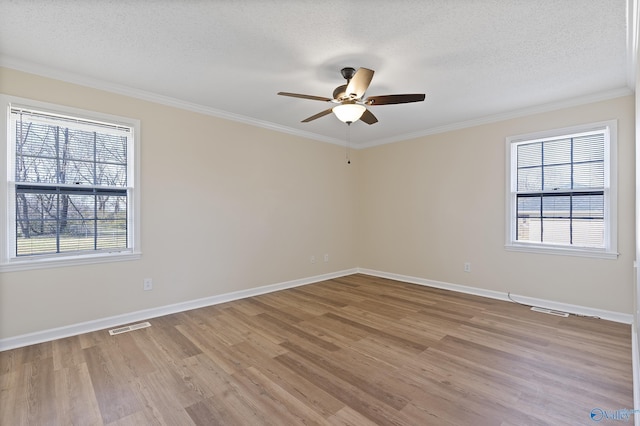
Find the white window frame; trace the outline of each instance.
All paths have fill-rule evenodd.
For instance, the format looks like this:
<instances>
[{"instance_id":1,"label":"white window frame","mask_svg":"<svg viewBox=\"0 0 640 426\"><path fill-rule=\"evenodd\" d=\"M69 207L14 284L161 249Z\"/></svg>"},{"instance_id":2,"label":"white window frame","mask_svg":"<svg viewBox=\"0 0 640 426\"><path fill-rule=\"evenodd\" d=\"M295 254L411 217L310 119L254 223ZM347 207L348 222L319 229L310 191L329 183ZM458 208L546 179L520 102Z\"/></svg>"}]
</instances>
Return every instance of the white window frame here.
<instances>
[{"instance_id":1,"label":"white window frame","mask_svg":"<svg viewBox=\"0 0 640 426\"><path fill-rule=\"evenodd\" d=\"M617 245L617 120L605 121L552 130L512 136L506 138L506 195L505 246L506 250L537 253L580 256L613 259L618 258ZM517 154L516 149L518 145L523 143L557 138L569 135L593 131L605 130L604 161L605 165L604 188L604 216L605 232L603 248L593 248L518 241L516 237L517 230L516 221L517 165Z\"/></svg>"},{"instance_id":2,"label":"white window frame","mask_svg":"<svg viewBox=\"0 0 640 426\"><path fill-rule=\"evenodd\" d=\"M0 163L2 167L0 174L0 199L5 201L0 209L0 272L4 272L109 262L140 259L141 255L140 228L140 147L140 120L95 112L1 94L0 95L0 108L5 108L5 113L0 115L0 127L2 131L5 147L0 150ZM133 128L133 143L129 144L127 153L128 159L127 181L128 193L128 249L122 250L99 252L63 253L47 255L23 256L17 257L15 253L15 147L11 133L10 111L12 107L37 110L48 113L122 125Z\"/></svg>"}]
</instances>

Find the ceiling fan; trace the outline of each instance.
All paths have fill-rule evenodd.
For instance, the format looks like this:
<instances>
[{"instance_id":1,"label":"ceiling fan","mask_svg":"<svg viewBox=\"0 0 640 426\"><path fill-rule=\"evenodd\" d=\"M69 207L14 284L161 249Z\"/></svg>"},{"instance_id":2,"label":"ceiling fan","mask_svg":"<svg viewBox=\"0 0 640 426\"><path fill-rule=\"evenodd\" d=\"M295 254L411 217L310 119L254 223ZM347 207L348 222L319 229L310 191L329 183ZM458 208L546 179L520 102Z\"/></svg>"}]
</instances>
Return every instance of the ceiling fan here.
<instances>
[{"instance_id":1,"label":"ceiling fan","mask_svg":"<svg viewBox=\"0 0 640 426\"><path fill-rule=\"evenodd\" d=\"M329 114L333 112L338 119L348 124L360 120L370 125L379 121L365 106L371 106L420 102L425 100L425 94L403 94L372 96L362 99L373 77L374 71L366 68L360 68L356 71L353 67L346 67L341 70L342 76L347 80L347 84L339 86L333 91L333 98L285 92L278 92L278 95L329 102L337 105L305 119L301 122L309 122Z\"/></svg>"}]
</instances>

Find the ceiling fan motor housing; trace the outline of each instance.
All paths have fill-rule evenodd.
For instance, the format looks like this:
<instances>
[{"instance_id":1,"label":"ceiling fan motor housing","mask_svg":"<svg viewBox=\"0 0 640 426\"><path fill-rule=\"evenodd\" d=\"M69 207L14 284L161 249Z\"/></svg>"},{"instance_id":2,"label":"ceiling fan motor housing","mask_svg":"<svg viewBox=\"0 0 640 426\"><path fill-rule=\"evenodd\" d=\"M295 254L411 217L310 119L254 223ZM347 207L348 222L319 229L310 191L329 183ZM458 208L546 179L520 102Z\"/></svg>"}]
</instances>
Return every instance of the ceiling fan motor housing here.
<instances>
[{"instance_id":1,"label":"ceiling fan motor housing","mask_svg":"<svg viewBox=\"0 0 640 426\"><path fill-rule=\"evenodd\" d=\"M347 80L351 80L355 74L356 70L352 67L346 67L341 69L341 73L343 77Z\"/></svg>"}]
</instances>

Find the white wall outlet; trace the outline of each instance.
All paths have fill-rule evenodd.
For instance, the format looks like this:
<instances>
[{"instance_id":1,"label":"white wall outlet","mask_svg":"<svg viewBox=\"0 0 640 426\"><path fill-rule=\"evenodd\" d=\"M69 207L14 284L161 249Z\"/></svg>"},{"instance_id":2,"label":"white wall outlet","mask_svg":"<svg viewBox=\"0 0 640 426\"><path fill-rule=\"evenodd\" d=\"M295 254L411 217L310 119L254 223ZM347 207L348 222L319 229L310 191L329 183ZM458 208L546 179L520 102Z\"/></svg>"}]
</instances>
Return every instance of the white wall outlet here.
<instances>
[{"instance_id":1,"label":"white wall outlet","mask_svg":"<svg viewBox=\"0 0 640 426\"><path fill-rule=\"evenodd\" d=\"M465 262L464 265L464 272L471 272L471 263L469 262Z\"/></svg>"},{"instance_id":2,"label":"white wall outlet","mask_svg":"<svg viewBox=\"0 0 640 426\"><path fill-rule=\"evenodd\" d=\"M316 259L315 255L311 255L313 256L310 256L310 263L312 263L312 264L316 263Z\"/></svg>"},{"instance_id":3,"label":"white wall outlet","mask_svg":"<svg viewBox=\"0 0 640 426\"><path fill-rule=\"evenodd\" d=\"M328 262L329 260L329 254L324 254L324 262Z\"/></svg>"},{"instance_id":4,"label":"white wall outlet","mask_svg":"<svg viewBox=\"0 0 640 426\"><path fill-rule=\"evenodd\" d=\"M151 278L145 278L143 281L143 290L145 291L149 291L153 289L153 282Z\"/></svg>"}]
</instances>

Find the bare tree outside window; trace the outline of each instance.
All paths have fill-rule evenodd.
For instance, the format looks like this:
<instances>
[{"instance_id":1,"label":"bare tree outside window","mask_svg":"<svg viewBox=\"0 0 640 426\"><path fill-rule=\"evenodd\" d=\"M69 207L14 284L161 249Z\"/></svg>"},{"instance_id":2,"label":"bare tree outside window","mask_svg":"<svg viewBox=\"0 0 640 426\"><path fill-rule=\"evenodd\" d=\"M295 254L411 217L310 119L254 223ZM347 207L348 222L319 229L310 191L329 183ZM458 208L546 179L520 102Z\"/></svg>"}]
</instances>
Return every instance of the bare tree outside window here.
<instances>
[{"instance_id":1,"label":"bare tree outside window","mask_svg":"<svg viewBox=\"0 0 640 426\"><path fill-rule=\"evenodd\" d=\"M127 183L127 157L130 129L85 121L81 122L44 114L18 110L12 111L15 133L16 256L70 252L126 249L128 244L127 231L128 198Z\"/></svg>"}]
</instances>

